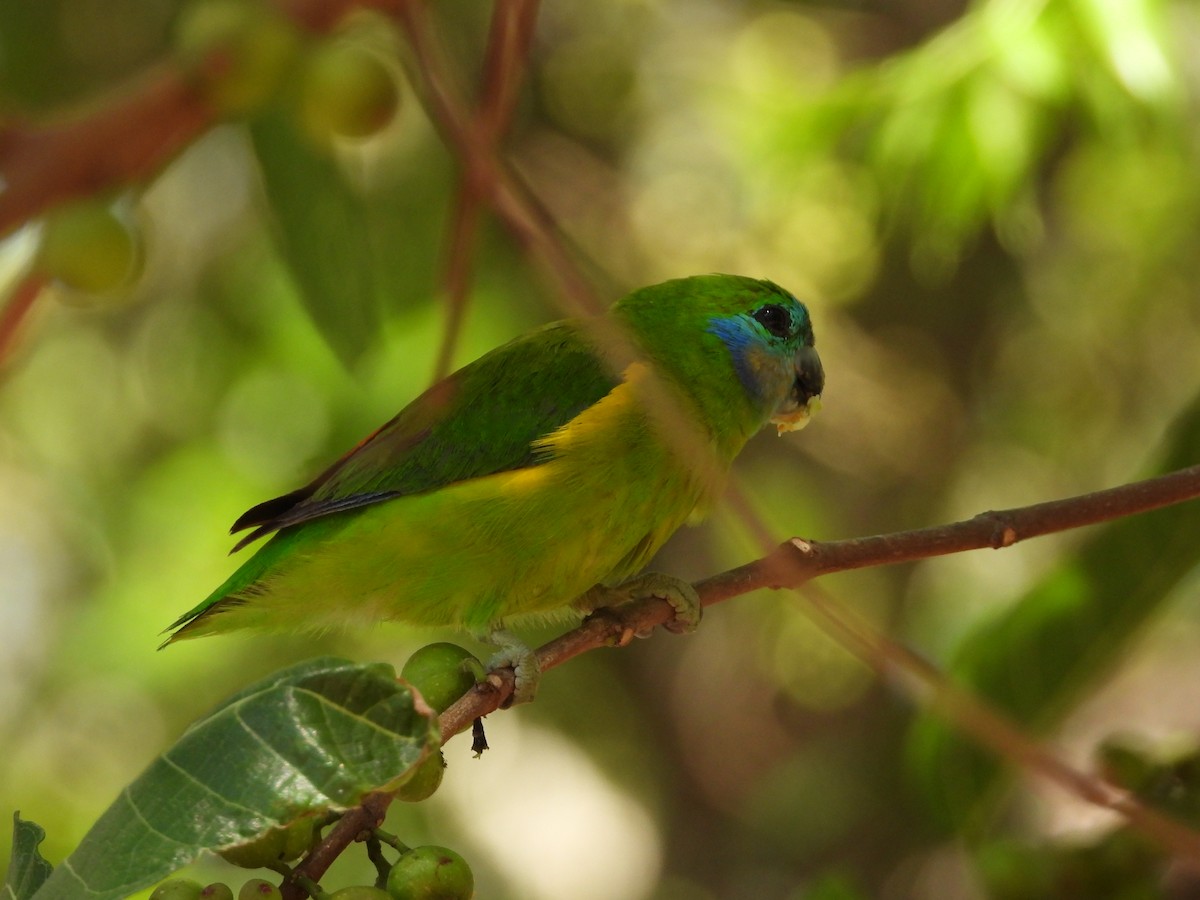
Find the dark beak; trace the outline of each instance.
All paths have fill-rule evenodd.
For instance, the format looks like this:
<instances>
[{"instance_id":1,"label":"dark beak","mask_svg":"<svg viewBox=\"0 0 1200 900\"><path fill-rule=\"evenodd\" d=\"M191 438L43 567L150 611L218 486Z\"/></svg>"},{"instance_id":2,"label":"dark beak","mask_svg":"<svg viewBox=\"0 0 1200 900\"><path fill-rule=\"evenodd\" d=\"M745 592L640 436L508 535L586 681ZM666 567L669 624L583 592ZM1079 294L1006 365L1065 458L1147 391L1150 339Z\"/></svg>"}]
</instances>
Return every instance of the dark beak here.
<instances>
[{"instance_id":1,"label":"dark beak","mask_svg":"<svg viewBox=\"0 0 1200 900\"><path fill-rule=\"evenodd\" d=\"M777 427L780 434L804 427L808 422L812 414L820 408L820 399L824 386L824 372L819 356L812 346L803 346L795 356L795 379L786 401L771 420Z\"/></svg>"},{"instance_id":2,"label":"dark beak","mask_svg":"<svg viewBox=\"0 0 1200 900\"><path fill-rule=\"evenodd\" d=\"M814 347L805 346L796 354L795 361L796 376L792 390L793 399L800 408L806 406L809 400L822 394L824 386L824 373L821 361Z\"/></svg>"}]
</instances>

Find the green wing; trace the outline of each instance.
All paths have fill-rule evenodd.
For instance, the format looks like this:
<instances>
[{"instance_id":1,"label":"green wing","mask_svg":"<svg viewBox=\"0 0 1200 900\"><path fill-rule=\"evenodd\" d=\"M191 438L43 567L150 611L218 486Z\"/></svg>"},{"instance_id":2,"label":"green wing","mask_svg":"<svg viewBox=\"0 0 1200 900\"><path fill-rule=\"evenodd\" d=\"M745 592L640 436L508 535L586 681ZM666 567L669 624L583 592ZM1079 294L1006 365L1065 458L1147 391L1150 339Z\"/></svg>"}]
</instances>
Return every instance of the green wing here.
<instances>
[{"instance_id":1,"label":"green wing","mask_svg":"<svg viewBox=\"0 0 1200 900\"><path fill-rule=\"evenodd\" d=\"M235 550L271 532L328 515L383 502L391 498L429 491L454 482L534 465L537 461L532 442L565 424L607 394L617 384L581 336L576 323L562 322L544 327L495 350L438 383L303 488L252 507L235 522L232 531L255 529L235 546Z\"/></svg>"},{"instance_id":2,"label":"green wing","mask_svg":"<svg viewBox=\"0 0 1200 900\"><path fill-rule=\"evenodd\" d=\"M341 527L332 517L397 497L429 491L463 480L540 464L534 441L554 431L608 394L619 382L605 368L581 335L578 325L568 321L549 325L500 347L429 389L392 419L303 488L253 507L239 518L231 530L255 529L234 550L273 531L279 532L203 602L177 619L167 630L175 632L161 645L193 634L192 626L230 604L229 595L250 587L297 548L329 528Z\"/></svg>"}]
</instances>

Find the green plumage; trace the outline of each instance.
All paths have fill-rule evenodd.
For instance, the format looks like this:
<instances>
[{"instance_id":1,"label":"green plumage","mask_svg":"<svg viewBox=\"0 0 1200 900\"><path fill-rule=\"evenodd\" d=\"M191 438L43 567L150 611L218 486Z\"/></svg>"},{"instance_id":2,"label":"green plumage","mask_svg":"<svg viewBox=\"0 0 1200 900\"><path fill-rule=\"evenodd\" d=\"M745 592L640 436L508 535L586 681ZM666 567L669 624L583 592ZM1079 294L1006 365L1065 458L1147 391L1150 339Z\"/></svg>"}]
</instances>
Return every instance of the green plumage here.
<instances>
[{"instance_id":1,"label":"green plumage","mask_svg":"<svg viewBox=\"0 0 1200 900\"><path fill-rule=\"evenodd\" d=\"M392 619L419 625L456 625L481 630L510 616L559 610L597 583L615 583L637 572L676 529L715 500L728 467L747 439L772 418L790 424L802 417L824 383L805 308L771 283L732 276L703 276L672 281L633 293L599 320L569 320L544 327L498 348L436 385L303 489L256 506L235 522L235 530L254 527L248 541L275 530L269 541L206 600L174 623L172 640L246 627L320 629Z\"/></svg>"}]
</instances>

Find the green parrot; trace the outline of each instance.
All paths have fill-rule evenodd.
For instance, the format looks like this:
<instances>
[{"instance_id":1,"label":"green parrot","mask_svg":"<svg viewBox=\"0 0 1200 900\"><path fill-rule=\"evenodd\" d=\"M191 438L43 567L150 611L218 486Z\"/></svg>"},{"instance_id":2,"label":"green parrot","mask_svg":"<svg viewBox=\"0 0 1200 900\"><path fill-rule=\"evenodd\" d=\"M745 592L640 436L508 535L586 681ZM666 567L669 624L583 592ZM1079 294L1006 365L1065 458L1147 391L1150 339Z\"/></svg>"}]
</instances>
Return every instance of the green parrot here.
<instances>
[{"instance_id":1,"label":"green parrot","mask_svg":"<svg viewBox=\"0 0 1200 900\"><path fill-rule=\"evenodd\" d=\"M717 499L732 461L749 438L770 421L782 431L800 427L819 404L824 378L806 306L771 282L728 274L675 279L630 293L601 317L555 322L511 341L434 385L305 487L250 508L230 530L253 529L234 550L273 532L273 536L204 601L177 619L166 642L248 628L320 630L396 619L418 626L458 626L491 638L503 651L491 664L517 664L519 699L527 699L537 678L531 653L502 627L514 617L568 610L596 585L614 586L640 571L673 532L690 519L701 517ZM662 596L675 606L680 629L695 627L700 607L689 584L660 576L648 576L623 587L623 597Z\"/></svg>"}]
</instances>

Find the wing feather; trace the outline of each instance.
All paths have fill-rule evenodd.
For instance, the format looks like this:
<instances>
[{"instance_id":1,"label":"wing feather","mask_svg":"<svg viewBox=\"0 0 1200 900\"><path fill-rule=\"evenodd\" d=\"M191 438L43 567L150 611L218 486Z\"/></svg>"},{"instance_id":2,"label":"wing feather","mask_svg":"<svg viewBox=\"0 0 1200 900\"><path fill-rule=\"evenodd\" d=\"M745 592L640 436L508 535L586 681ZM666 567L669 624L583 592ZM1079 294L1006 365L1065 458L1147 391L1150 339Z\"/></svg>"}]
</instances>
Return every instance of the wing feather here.
<instances>
[{"instance_id":1,"label":"wing feather","mask_svg":"<svg viewBox=\"0 0 1200 900\"><path fill-rule=\"evenodd\" d=\"M604 397L619 381L605 369L582 335L577 323L562 322L544 327L495 350L430 388L392 419L302 488L256 505L236 520L232 532L254 529L235 546L235 551L273 531L398 497L432 490L459 481L538 464L539 454L534 444Z\"/></svg>"}]
</instances>

